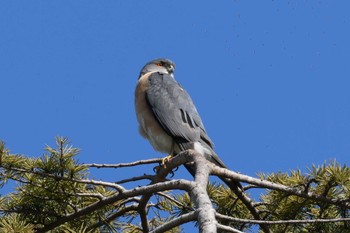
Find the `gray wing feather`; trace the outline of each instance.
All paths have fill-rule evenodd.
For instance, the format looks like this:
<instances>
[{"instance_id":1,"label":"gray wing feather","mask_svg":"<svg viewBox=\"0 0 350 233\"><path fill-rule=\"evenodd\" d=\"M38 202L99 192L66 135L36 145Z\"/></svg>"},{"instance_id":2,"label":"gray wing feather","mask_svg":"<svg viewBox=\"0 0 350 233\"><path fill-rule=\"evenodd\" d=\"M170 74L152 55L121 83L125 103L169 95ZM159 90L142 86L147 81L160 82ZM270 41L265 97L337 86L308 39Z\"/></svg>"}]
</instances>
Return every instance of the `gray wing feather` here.
<instances>
[{"instance_id":1,"label":"gray wing feather","mask_svg":"<svg viewBox=\"0 0 350 233\"><path fill-rule=\"evenodd\" d=\"M157 73L153 73L149 78L149 88L146 93L146 98L150 106L158 121L169 135L173 137L180 144L186 144L186 142L200 142L211 151L211 155L204 155L208 160L217 164L222 167L226 167L225 165L214 151L212 142L206 132L201 119L191 98L187 92L176 82L174 78L169 75ZM221 178L233 191L237 186L242 188L241 183L225 178ZM191 165L185 164L185 166L192 175L195 176L195 168Z\"/></svg>"},{"instance_id":2,"label":"gray wing feather","mask_svg":"<svg viewBox=\"0 0 350 233\"><path fill-rule=\"evenodd\" d=\"M174 78L167 74L153 73L149 78L149 87L146 93L146 98L150 106L158 121L167 132L171 136L176 140L184 140L188 142L196 142L202 140L209 146L214 147L206 132L201 119L195 106L189 94L178 84Z\"/></svg>"}]
</instances>

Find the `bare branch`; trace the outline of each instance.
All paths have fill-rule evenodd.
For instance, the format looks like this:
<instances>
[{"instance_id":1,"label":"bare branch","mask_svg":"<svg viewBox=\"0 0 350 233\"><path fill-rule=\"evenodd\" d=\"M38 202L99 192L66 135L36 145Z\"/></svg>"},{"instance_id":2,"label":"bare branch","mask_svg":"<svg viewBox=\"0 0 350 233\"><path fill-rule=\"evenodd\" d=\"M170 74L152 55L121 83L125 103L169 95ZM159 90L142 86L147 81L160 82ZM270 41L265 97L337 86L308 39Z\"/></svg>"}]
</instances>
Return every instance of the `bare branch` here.
<instances>
[{"instance_id":1,"label":"bare branch","mask_svg":"<svg viewBox=\"0 0 350 233\"><path fill-rule=\"evenodd\" d=\"M192 158L194 159L195 163L195 187L191 190L190 195L195 205L198 209L198 215L197 219L199 226L199 231L204 233L215 232L217 231L216 225L217 223L215 216L215 210L212 205L211 201L208 195L206 188L209 181L210 168L208 167L209 162L202 156L201 156L196 152L192 151L188 151L188 154L193 154Z\"/></svg>"},{"instance_id":2,"label":"bare branch","mask_svg":"<svg viewBox=\"0 0 350 233\"><path fill-rule=\"evenodd\" d=\"M105 196L100 193L77 193L73 194L69 194L72 195L82 197L90 197L99 198L97 199L102 200Z\"/></svg>"},{"instance_id":3,"label":"bare branch","mask_svg":"<svg viewBox=\"0 0 350 233\"><path fill-rule=\"evenodd\" d=\"M130 167L139 165L152 164L158 163L158 164L162 162L163 158L152 158L154 159L143 160L139 160L134 162L128 163L109 164L98 164L94 163L90 164L83 164L88 167L101 168L115 168Z\"/></svg>"},{"instance_id":4,"label":"bare branch","mask_svg":"<svg viewBox=\"0 0 350 233\"><path fill-rule=\"evenodd\" d=\"M198 211L192 211L192 212L185 214L182 215L167 222L156 228L152 231L149 233L158 233L165 232L173 228L181 225L188 222L196 220L198 215Z\"/></svg>"},{"instance_id":5,"label":"bare branch","mask_svg":"<svg viewBox=\"0 0 350 233\"><path fill-rule=\"evenodd\" d=\"M230 187L231 189L237 196L247 208L255 219L257 220L261 220L260 212L256 209L256 206L254 201L244 192L237 186L236 185L234 186L231 185ZM271 233L270 229L266 226L266 225L262 224L260 226L265 233ZM225 181L227 178L222 179Z\"/></svg>"},{"instance_id":6,"label":"bare branch","mask_svg":"<svg viewBox=\"0 0 350 233\"><path fill-rule=\"evenodd\" d=\"M120 203L119 205L123 205L133 202L139 203L140 202L140 198L138 197L130 197L132 198L127 198Z\"/></svg>"},{"instance_id":7,"label":"bare branch","mask_svg":"<svg viewBox=\"0 0 350 233\"><path fill-rule=\"evenodd\" d=\"M114 182L117 184L122 184L124 183L137 181L142 180L153 180L155 177L155 175L149 175L145 174L145 175L133 177L131 178L125 179L118 181Z\"/></svg>"},{"instance_id":8,"label":"bare branch","mask_svg":"<svg viewBox=\"0 0 350 233\"><path fill-rule=\"evenodd\" d=\"M180 206L184 205L162 191L175 190L182 190L188 192L196 208L192 212L182 215L164 223L156 228L151 232L164 232L187 222L196 220L199 225L199 231L203 233L214 232L218 229L230 232L243 233L239 230L219 224L216 219L223 219L234 222L246 224L260 224L261 230L267 233L271 232L268 225L277 224L304 224L338 222L349 222L350 218L318 219L294 220L292 215L289 220L268 221L263 219L265 208L260 211L255 207L268 204L266 203L257 203L247 195L246 190L253 188L264 188L282 192L287 196L293 195L316 201L339 206L346 211L350 206L349 199L339 199L327 197L327 193L335 184L329 183L325 193L320 195L309 191L313 181L309 181L307 185L296 187L289 187L285 185L268 181L237 173L214 165L194 151L190 150L180 153L158 169L156 175L143 175L121 180L115 183L86 179L73 178L65 175L62 170L61 176L45 173L38 169L30 169L3 167L5 171L14 171L9 173L12 177L5 177L10 179L17 180L22 183L42 187L30 179L37 179L43 177L49 177L48 181L62 181L89 184L87 187L98 185L115 189L112 193L110 188L105 196L94 187L87 191L77 189L75 193L67 193L59 191L56 193L81 197L92 197L88 203L95 202L85 207L79 209L67 199L62 201L70 206L63 211L62 216L57 216L55 221L45 225L39 225L43 228L36 228L36 232L47 232L67 222L72 221L108 206L117 208L112 211L108 208L104 216L89 228L94 229L112 221L121 216L131 214L134 218L137 211L141 219L142 231L148 233L151 227L148 218L148 213L150 209L157 211L152 206L159 208L159 203L153 204L150 200L153 194L159 195ZM254 219L239 219L216 213L207 192L209 174L216 175L226 183L250 212ZM194 181L178 180L167 181L166 177L173 169L187 162L194 162L195 172ZM92 168L117 168L137 166L145 164L160 163L162 159L141 160L130 163L108 164L86 164L85 166ZM141 180L151 180L149 185L126 190L121 184ZM39 198L44 202L54 200L54 197L43 197L24 190L19 190L30 197ZM249 183L243 189L238 181ZM36 176L23 176L28 173ZM27 209L17 211L23 213ZM18 210L3 210L9 212ZM348 217L344 214L339 216ZM61 154L64 154L61 147ZM84 199L79 197L79 201Z\"/></svg>"},{"instance_id":9,"label":"bare branch","mask_svg":"<svg viewBox=\"0 0 350 233\"><path fill-rule=\"evenodd\" d=\"M279 191L286 192L286 193L306 198L314 200L328 203L332 204L346 208L350 207L350 203L346 203L344 199L334 199L312 193L307 193L298 189L275 183L268 181L255 178L235 172L229 170L224 168L221 168L212 164L213 168L212 169L212 173L213 175L224 176L235 180L244 182L248 183L262 187Z\"/></svg>"},{"instance_id":10,"label":"bare branch","mask_svg":"<svg viewBox=\"0 0 350 233\"><path fill-rule=\"evenodd\" d=\"M212 170L217 168L217 166L211 163L201 156L198 156L197 152L191 150L187 150L187 151L180 153L171 160L169 162L177 163L181 161L181 163L195 161L196 169L202 171L198 174L208 172L208 176L212 171ZM240 188L238 183L231 179L224 176L217 175L222 179L238 197L246 206L254 217L255 219L260 220L261 218L257 209L255 208L254 203ZM261 225L261 228L267 233L271 233L267 226ZM209 210L213 206L202 203ZM216 218L209 214L209 216L207 212L204 216L211 218ZM196 172L195 181L197 182L198 176ZM206 177L206 183L208 183L208 177ZM201 216L201 214L198 215ZM168 167L168 162L167 165Z\"/></svg>"},{"instance_id":11,"label":"bare branch","mask_svg":"<svg viewBox=\"0 0 350 233\"><path fill-rule=\"evenodd\" d=\"M247 185L243 187L243 190L246 191L250 189L263 189L263 188L256 185Z\"/></svg>"},{"instance_id":12,"label":"bare branch","mask_svg":"<svg viewBox=\"0 0 350 233\"><path fill-rule=\"evenodd\" d=\"M140 216L141 223L143 231L143 232L147 232L146 233L150 231L149 226L149 222L147 216L147 209L148 211L147 205L139 205L138 211ZM148 203L148 200L147 201Z\"/></svg>"},{"instance_id":13,"label":"bare branch","mask_svg":"<svg viewBox=\"0 0 350 233\"><path fill-rule=\"evenodd\" d=\"M159 166L156 177L153 179L150 185L154 185L158 183L159 182L163 182L168 174L176 167L186 162L186 157L181 160L176 160L173 158L168 162L166 166ZM149 227L147 219L147 217L145 214L147 210L146 206L153 193L146 193L141 198L139 206L138 211L140 215L143 232L149 233Z\"/></svg>"},{"instance_id":14,"label":"bare branch","mask_svg":"<svg viewBox=\"0 0 350 233\"><path fill-rule=\"evenodd\" d=\"M230 227L217 223L217 228L221 230L228 231L226 232L241 233L245 233L234 228Z\"/></svg>"},{"instance_id":15,"label":"bare branch","mask_svg":"<svg viewBox=\"0 0 350 233\"><path fill-rule=\"evenodd\" d=\"M304 224L321 223L340 222L346 222L350 221L350 218L341 218L327 219L323 219L303 220L277 220L275 221L261 220L245 219L235 218L217 213L216 212L216 217L220 219L223 219L228 220L234 222L244 223L251 224L267 224L271 225L284 224Z\"/></svg>"}]
</instances>

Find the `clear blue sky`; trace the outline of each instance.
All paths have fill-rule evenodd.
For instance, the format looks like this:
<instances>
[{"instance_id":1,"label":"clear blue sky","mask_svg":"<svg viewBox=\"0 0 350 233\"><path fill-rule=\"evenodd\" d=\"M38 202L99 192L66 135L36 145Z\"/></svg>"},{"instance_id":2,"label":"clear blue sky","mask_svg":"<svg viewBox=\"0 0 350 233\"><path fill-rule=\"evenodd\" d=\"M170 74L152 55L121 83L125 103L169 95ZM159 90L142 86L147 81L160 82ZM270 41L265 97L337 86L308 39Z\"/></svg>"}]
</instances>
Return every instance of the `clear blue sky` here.
<instances>
[{"instance_id":1,"label":"clear blue sky","mask_svg":"<svg viewBox=\"0 0 350 233\"><path fill-rule=\"evenodd\" d=\"M13 153L40 156L46 144L53 145L55 135L68 136L74 145L83 149L78 158L82 162L113 163L126 162L161 156L138 134L133 102L134 89L140 69L148 60L159 57L168 57L176 63L175 77L188 91L194 99L208 132L216 146L216 150L225 163L234 170L250 175L301 168L333 159L343 164L349 164L350 148L350 1L166 1L162 0L136 1L16 1L2 0L0 4L0 96L1 103L0 125L0 139L4 140ZM105 176L98 171L93 177L113 180L134 174L135 170L126 169L121 172L111 171ZM150 167L145 167L139 174L152 172Z\"/></svg>"}]
</instances>

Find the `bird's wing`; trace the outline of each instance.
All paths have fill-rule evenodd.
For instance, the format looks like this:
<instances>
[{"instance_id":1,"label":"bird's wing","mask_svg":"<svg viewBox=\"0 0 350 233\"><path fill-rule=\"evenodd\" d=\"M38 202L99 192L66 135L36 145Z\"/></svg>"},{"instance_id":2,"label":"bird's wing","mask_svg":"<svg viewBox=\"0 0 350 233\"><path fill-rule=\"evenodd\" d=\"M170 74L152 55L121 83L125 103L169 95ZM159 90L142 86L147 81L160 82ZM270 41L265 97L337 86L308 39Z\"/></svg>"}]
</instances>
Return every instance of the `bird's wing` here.
<instances>
[{"instance_id":1,"label":"bird's wing","mask_svg":"<svg viewBox=\"0 0 350 233\"><path fill-rule=\"evenodd\" d=\"M167 74L157 73L153 73L149 78L149 87L146 93L146 98L149 105L157 119L166 132L177 141L197 142L203 140L208 146L212 148L213 144L206 132L201 119L193 102L189 95L176 81L173 77Z\"/></svg>"}]
</instances>

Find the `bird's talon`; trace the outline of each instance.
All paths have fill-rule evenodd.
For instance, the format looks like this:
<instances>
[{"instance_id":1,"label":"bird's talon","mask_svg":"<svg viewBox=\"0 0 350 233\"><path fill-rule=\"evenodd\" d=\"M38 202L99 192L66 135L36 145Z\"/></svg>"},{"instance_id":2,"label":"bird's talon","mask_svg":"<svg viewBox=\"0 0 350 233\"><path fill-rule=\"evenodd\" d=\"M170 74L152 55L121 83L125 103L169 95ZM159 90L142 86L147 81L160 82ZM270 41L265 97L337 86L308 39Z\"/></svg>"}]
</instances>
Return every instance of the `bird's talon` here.
<instances>
[{"instance_id":1,"label":"bird's talon","mask_svg":"<svg viewBox=\"0 0 350 233\"><path fill-rule=\"evenodd\" d=\"M161 165L165 167L166 167L166 162L167 164L168 160L169 162L172 157L172 155L169 155L165 157L162 159L162 161Z\"/></svg>"},{"instance_id":2,"label":"bird's talon","mask_svg":"<svg viewBox=\"0 0 350 233\"><path fill-rule=\"evenodd\" d=\"M166 163L170 161L173 156L171 155L167 155L169 156L164 157L160 163L159 164L159 165L154 167L153 170L156 173L158 173L161 168L161 167L166 168ZM178 167L177 167L175 168L171 171L169 173L171 178L174 177L175 174L173 173L178 170Z\"/></svg>"},{"instance_id":3,"label":"bird's talon","mask_svg":"<svg viewBox=\"0 0 350 233\"><path fill-rule=\"evenodd\" d=\"M154 172L157 173L158 173L159 169L160 171L160 166L155 166L153 169Z\"/></svg>"}]
</instances>

